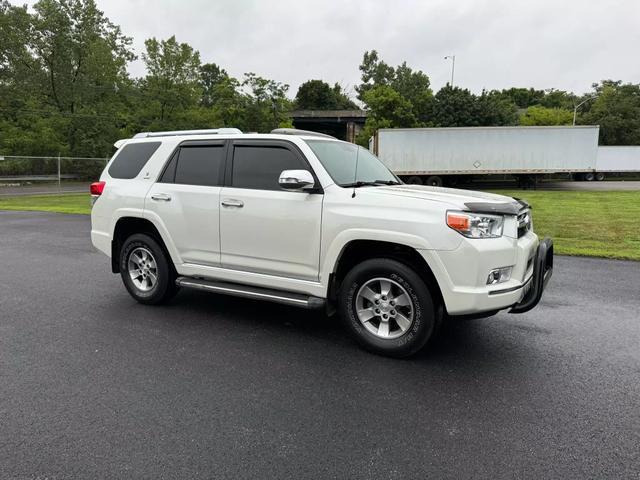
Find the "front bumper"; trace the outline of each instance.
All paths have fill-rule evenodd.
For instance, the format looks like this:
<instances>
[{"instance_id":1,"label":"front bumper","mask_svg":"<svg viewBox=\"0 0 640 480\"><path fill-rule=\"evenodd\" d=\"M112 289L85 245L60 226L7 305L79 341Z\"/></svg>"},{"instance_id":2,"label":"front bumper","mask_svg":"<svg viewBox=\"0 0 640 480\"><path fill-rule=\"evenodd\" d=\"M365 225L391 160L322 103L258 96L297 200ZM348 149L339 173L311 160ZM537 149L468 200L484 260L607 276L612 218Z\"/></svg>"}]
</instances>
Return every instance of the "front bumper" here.
<instances>
[{"instance_id":1,"label":"front bumper","mask_svg":"<svg viewBox=\"0 0 640 480\"><path fill-rule=\"evenodd\" d=\"M470 316L518 307L516 311L534 296L532 308L539 301L530 291L538 292L544 289L546 282L540 287L534 279L534 270L541 259L545 259L544 268L538 267L543 272L552 265L553 252L551 239L540 241L532 231L517 239L504 237L495 240L479 241L465 241L454 251L418 250L432 271L440 289L447 314L451 316ZM513 269L510 281L495 285L486 285L487 274L491 269L512 265Z\"/></svg>"},{"instance_id":2,"label":"front bumper","mask_svg":"<svg viewBox=\"0 0 640 480\"><path fill-rule=\"evenodd\" d=\"M531 310L538 304L547 285L553 273L553 242L550 238L546 238L539 243L534 262L534 268L532 276L524 287L524 295L522 299L510 309L509 313L524 313Z\"/></svg>"}]
</instances>

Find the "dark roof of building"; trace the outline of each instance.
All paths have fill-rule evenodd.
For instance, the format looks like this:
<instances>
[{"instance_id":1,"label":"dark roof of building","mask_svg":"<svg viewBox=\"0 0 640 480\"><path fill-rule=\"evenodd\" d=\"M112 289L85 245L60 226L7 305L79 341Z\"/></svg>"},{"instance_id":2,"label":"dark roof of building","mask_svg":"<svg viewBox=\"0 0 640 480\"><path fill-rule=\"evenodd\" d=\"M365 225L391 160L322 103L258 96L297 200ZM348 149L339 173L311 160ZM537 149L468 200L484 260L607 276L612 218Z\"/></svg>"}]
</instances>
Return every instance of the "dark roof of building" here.
<instances>
[{"instance_id":1,"label":"dark roof of building","mask_svg":"<svg viewBox=\"0 0 640 480\"><path fill-rule=\"evenodd\" d=\"M320 119L327 118L367 118L368 112L364 110L296 110L288 113L288 116L292 118L316 118Z\"/></svg>"}]
</instances>

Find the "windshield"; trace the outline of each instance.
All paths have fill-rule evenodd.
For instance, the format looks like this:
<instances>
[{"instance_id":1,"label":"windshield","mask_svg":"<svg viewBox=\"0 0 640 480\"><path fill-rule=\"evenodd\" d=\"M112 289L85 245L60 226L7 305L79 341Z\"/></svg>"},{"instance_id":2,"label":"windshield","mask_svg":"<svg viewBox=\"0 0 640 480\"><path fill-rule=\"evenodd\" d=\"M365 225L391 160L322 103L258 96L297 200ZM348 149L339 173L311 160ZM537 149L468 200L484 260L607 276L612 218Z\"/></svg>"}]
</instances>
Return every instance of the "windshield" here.
<instances>
[{"instance_id":1,"label":"windshield","mask_svg":"<svg viewBox=\"0 0 640 480\"><path fill-rule=\"evenodd\" d=\"M376 157L367 150L359 146L350 143L322 140L306 140L308 144L336 184L343 187L374 185L397 184L401 183L395 175ZM356 172L356 158L357 160L357 175Z\"/></svg>"}]
</instances>

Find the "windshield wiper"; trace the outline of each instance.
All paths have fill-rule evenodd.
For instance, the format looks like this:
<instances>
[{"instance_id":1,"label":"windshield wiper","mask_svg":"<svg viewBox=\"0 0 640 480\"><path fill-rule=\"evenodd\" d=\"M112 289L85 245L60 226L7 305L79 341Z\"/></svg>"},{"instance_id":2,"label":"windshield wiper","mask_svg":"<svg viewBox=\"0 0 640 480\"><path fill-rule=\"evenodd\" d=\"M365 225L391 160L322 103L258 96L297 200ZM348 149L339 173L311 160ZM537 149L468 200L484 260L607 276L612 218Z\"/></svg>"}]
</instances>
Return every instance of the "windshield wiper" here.
<instances>
[{"instance_id":1,"label":"windshield wiper","mask_svg":"<svg viewBox=\"0 0 640 480\"><path fill-rule=\"evenodd\" d=\"M375 180L375 183L379 184L388 185L400 185L401 183L401 182L394 180Z\"/></svg>"},{"instance_id":2,"label":"windshield wiper","mask_svg":"<svg viewBox=\"0 0 640 480\"><path fill-rule=\"evenodd\" d=\"M401 183L394 180L376 180L372 181L359 181L351 183L345 184L340 185L345 188L349 188L353 187L356 188L364 186L370 186L393 185L398 185Z\"/></svg>"}]
</instances>

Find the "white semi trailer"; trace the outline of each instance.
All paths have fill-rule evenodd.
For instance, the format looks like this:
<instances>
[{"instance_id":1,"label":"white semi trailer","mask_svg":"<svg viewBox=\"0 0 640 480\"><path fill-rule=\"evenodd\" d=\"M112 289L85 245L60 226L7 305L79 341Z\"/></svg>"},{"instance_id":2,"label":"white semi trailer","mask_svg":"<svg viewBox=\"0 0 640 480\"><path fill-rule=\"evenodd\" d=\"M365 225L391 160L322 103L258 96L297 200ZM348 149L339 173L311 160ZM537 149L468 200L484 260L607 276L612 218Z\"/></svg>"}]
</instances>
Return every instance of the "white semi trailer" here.
<instances>
[{"instance_id":1,"label":"white semi trailer","mask_svg":"<svg viewBox=\"0 0 640 480\"><path fill-rule=\"evenodd\" d=\"M370 148L383 162L408 183L440 185L471 176L496 174L513 176L523 181L535 180L539 175L563 173L577 176L595 173L598 156L598 126L553 127L469 127L445 128L380 129L370 141Z\"/></svg>"},{"instance_id":2,"label":"white semi trailer","mask_svg":"<svg viewBox=\"0 0 640 480\"><path fill-rule=\"evenodd\" d=\"M588 180L603 180L607 175L614 174L623 174L640 173L640 146L600 146L597 153L596 168L593 173L587 173L582 175L583 179Z\"/></svg>"}]
</instances>

